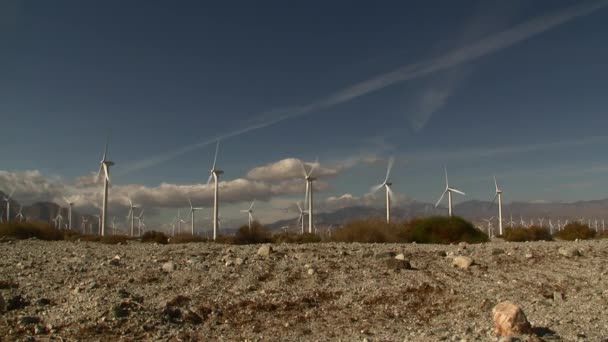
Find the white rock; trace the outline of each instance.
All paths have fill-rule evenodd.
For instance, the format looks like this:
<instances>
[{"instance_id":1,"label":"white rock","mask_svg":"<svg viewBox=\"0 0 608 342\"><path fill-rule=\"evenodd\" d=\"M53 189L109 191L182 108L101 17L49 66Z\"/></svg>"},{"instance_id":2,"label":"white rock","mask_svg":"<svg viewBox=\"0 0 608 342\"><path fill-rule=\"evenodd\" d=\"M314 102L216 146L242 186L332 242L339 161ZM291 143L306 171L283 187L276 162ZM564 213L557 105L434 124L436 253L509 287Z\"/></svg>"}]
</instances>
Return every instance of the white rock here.
<instances>
[{"instance_id":1,"label":"white rock","mask_svg":"<svg viewBox=\"0 0 608 342\"><path fill-rule=\"evenodd\" d=\"M531 332L531 326L526 317L522 309L517 305L509 301L505 301L498 304L493 308L492 312L495 331L499 336L510 336L523 334L527 334Z\"/></svg>"},{"instance_id":2,"label":"white rock","mask_svg":"<svg viewBox=\"0 0 608 342\"><path fill-rule=\"evenodd\" d=\"M395 259L400 260L406 260L404 255L405 254L401 253L397 255L396 254Z\"/></svg>"},{"instance_id":3,"label":"white rock","mask_svg":"<svg viewBox=\"0 0 608 342\"><path fill-rule=\"evenodd\" d=\"M452 264L453 266L458 267L464 269L468 269L473 263L474 262L472 258L467 256L458 256L453 259Z\"/></svg>"},{"instance_id":4,"label":"white rock","mask_svg":"<svg viewBox=\"0 0 608 342\"><path fill-rule=\"evenodd\" d=\"M257 254L259 256L268 257L273 251L272 247L269 245L263 245L258 249Z\"/></svg>"},{"instance_id":5,"label":"white rock","mask_svg":"<svg viewBox=\"0 0 608 342\"><path fill-rule=\"evenodd\" d=\"M177 268L175 264L171 261L167 262L165 262L162 266L162 270L169 273L175 271Z\"/></svg>"}]
</instances>

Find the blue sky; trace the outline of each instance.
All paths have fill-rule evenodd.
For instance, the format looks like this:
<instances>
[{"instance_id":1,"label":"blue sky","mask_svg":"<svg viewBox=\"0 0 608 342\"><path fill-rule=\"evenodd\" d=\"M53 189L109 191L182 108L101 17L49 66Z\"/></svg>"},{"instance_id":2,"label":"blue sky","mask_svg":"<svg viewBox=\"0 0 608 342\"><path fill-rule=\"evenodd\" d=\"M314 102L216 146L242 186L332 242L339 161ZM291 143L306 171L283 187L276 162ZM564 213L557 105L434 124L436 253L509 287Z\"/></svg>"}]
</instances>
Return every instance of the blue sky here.
<instances>
[{"instance_id":1,"label":"blue sky","mask_svg":"<svg viewBox=\"0 0 608 342\"><path fill-rule=\"evenodd\" d=\"M360 197L374 184L382 181L387 156L397 157L393 178L395 192L421 201L435 201L442 191L443 167L447 165L452 183L468 193L467 199L492 199L492 175L496 173L505 191L505 200L535 200L568 201L605 198L607 162L603 156L608 144L608 96L607 1L389 1L375 6L363 1L308 2L297 4L279 1L202 3L198 1L58 1L44 2L8 0L0 4L0 110L3 120L0 141L0 170L19 176L6 176L2 188L11 187L7 179L23 179L25 170L38 170L47 182L68 183L97 169L106 134L111 133L110 157L118 164L112 170L114 186L158 187L162 183L185 185L206 182L214 150L213 140L222 135L219 164L226 171L224 180L246 179L250 169L289 158L320 161L321 165L341 171L326 180L320 199L349 193ZM302 195L286 191L264 197L259 209L269 211ZM257 194L244 192L227 207L226 216L232 216ZM23 187L21 196L35 198ZM259 214L273 220L279 214ZM361 162L374 155L378 162Z\"/></svg>"}]
</instances>

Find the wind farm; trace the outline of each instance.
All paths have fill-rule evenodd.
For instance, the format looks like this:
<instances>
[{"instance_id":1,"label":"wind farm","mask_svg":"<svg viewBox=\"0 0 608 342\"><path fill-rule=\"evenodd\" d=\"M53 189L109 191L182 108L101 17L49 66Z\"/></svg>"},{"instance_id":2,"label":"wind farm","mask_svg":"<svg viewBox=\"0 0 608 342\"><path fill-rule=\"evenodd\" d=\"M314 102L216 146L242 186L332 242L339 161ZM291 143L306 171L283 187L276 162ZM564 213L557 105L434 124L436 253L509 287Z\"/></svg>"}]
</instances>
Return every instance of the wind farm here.
<instances>
[{"instance_id":1,"label":"wind farm","mask_svg":"<svg viewBox=\"0 0 608 342\"><path fill-rule=\"evenodd\" d=\"M436 1L320 3L190 2L103 1L92 3L62 0L35 3L0 0L0 77L2 128L0 135L0 341L601 341L607 339L608 262L608 160L603 157L608 146L607 48L608 1Z\"/></svg>"}]
</instances>

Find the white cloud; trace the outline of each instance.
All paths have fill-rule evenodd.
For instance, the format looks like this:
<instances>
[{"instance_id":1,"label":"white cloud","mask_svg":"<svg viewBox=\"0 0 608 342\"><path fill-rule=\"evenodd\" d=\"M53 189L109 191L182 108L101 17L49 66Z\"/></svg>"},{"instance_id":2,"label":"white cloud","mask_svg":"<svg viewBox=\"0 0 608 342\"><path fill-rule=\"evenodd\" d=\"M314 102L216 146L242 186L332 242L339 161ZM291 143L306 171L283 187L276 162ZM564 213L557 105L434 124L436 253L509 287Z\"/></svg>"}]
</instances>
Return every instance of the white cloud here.
<instances>
[{"instance_id":1,"label":"white cloud","mask_svg":"<svg viewBox=\"0 0 608 342\"><path fill-rule=\"evenodd\" d=\"M257 180L277 181L298 178L303 178L304 171L302 167L303 161L295 158L288 158L251 169L247 174L247 178ZM333 168L328 167L324 167L319 164L306 163L306 170L310 170L310 168L314 166L313 176L318 177L330 177L338 175L345 167L339 165Z\"/></svg>"}]
</instances>

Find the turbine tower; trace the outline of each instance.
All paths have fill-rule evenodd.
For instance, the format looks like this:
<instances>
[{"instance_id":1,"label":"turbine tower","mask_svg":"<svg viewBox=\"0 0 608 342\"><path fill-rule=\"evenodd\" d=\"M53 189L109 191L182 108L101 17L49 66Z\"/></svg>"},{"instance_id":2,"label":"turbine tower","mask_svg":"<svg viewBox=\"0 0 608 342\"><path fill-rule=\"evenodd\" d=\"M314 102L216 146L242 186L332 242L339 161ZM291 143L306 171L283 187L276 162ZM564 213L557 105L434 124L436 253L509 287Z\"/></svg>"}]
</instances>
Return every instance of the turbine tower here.
<instances>
[{"instance_id":1,"label":"turbine tower","mask_svg":"<svg viewBox=\"0 0 608 342\"><path fill-rule=\"evenodd\" d=\"M103 201L102 206L100 229L100 235L103 236L105 235L106 218L107 214L108 196L108 187L110 180L110 173L109 168L115 164L111 161L107 160L107 155L109 140L109 136L106 140L106 143L103 156L100 162L100 167L98 173L98 178L103 168L104 174Z\"/></svg>"},{"instance_id":2,"label":"turbine tower","mask_svg":"<svg viewBox=\"0 0 608 342\"><path fill-rule=\"evenodd\" d=\"M191 233L194 237L195 233L195 211L198 210L203 210L203 208L201 207L193 207L191 200L188 197L188 202L190 206L191 224Z\"/></svg>"},{"instance_id":3,"label":"turbine tower","mask_svg":"<svg viewBox=\"0 0 608 342\"><path fill-rule=\"evenodd\" d=\"M251 228L253 220L253 209L255 201L255 198L251 203L250 207L249 208L245 210L241 210L242 213L247 213L248 215L248 227L250 231L251 229Z\"/></svg>"},{"instance_id":4,"label":"turbine tower","mask_svg":"<svg viewBox=\"0 0 608 342\"><path fill-rule=\"evenodd\" d=\"M213 240L215 241L217 238L219 222L219 197L218 199L219 192L218 190L219 176L224 173L222 170L216 168L216 164L219 150L220 141L218 139L212 168L210 171L210 176L208 179L207 184L209 184L213 178L214 182L214 198L213 221Z\"/></svg>"},{"instance_id":5,"label":"turbine tower","mask_svg":"<svg viewBox=\"0 0 608 342\"><path fill-rule=\"evenodd\" d=\"M498 187L496 178L494 175L495 191L495 195L492 202L490 205L491 207L497 199L498 199L498 217L499 231L499 235L503 236L503 231L502 210L502 191L503 190Z\"/></svg>"},{"instance_id":6,"label":"turbine tower","mask_svg":"<svg viewBox=\"0 0 608 342\"><path fill-rule=\"evenodd\" d=\"M139 215L139 216L136 217L138 221L138 236L141 236L142 230L143 217L144 213L144 209L142 209Z\"/></svg>"},{"instance_id":7,"label":"turbine tower","mask_svg":"<svg viewBox=\"0 0 608 342\"><path fill-rule=\"evenodd\" d=\"M72 210L74 203L75 202L71 202L71 201L65 197L64 197L64 201L68 204L68 229L71 230L72 230Z\"/></svg>"},{"instance_id":8,"label":"turbine tower","mask_svg":"<svg viewBox=\"0 0 608 342\"><path fill-rule=\"evenodd\" d=\"M309 171L307 171L305 165L301 161L301 164L303 171L304 178L306 182L306 188L305 199L307 203L308 227L309 233L313 233L314 226L313 213L313 182L317 179L311 176L315 168L318 164L318 161L315 161L311 166Z\"/></svg>"},{"instance_id":9,"label":"turbine tower","mask_svg":"<svg viewBox=\"0 0 608 342\"><path fill-rule=\"evenodd\" d=\"M129 212L127 216L127 218L128 220L129 216L131 217L130 232L131 237L135 236L134 235L134 219L135 221L134 209L138 209L138 207L134 205L130 197L128 197L129 203Z\"/></svg>"},{"instance_id":10,"label":"turbine tower","mask_svg":"<svg viewBox=\"0 0 608 342\"><path fill-rule=\"evenodd\" d=\"M10 201L15 191L15 187L10 193L7 197L5 194L4 199L5 202L6 200L6 221L7 223L10 222Z\"/></svg>"},{"instance_id":11,"label":"turbine tower","mask_svg":"<svg viewBox=\"0 0 608 342\"><path fill-rule=\"evenodd\" d=\"M441 202L446 193L448 194L448 211L449 217L453 217L452 198L452 192L459 193L457 194L465 195L465 193L455 188L449 186L447 167L445 170L446 187L444 191L439 199L436 204L435 207L437 207Z\"/></svg>"},{"instance_id":12,"label":"turbine tower","mask_svg":"<svg viewBox=\"0 0 608 342\"><path fill-rule=\"evenodd\" d=\"M371 192L373 194L380 190L384 186L386 193L386 219L387 223L390 223L390 217L391 219L390 213L391 199L393 195L391 188L392 184L393 183L388 181L390 174L392 168L394 163L394 159L395 158L391 157L388 162L387 173L384 181L376 186L372 187Z\"/></svg>"},{"instance_id":13,"label":"turbine tower","mask_svg":"<svg viewBox=\"0 0 608 342\"><path fill-rule=\"evenodd\" d=\"M299 222L301 225L301 234L304 234L304 216L307 212L303 210L299 202L296 202L296 204L299 210L299 216L297 221L297 225Z\"/></svg>"}]
</instances>

